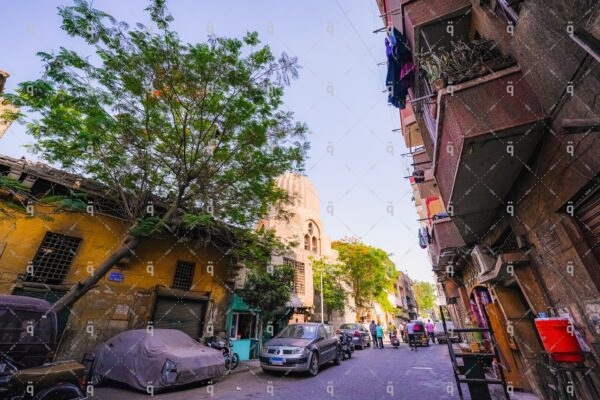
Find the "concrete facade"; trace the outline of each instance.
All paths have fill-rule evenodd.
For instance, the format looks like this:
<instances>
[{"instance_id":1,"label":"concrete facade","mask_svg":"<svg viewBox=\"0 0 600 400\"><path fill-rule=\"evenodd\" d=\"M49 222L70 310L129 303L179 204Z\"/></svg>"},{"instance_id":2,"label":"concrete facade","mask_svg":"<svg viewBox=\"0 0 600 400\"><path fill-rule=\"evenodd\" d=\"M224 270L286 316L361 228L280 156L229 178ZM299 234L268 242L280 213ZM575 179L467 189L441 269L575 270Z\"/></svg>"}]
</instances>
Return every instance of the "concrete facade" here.
<instances>
[{"instance_id":1,"label":"concrete facade","mask_svg":"<svg viewBox=\"0 0 600 400\"><path fill-rule=\"evenodd\" d=\"M594 399L600 392L600 378L596 370L600 354L600 176L599 140L600 122L600 52L598 28L600 3L596 1L505 2L501 0L441 2L401 0L379 0L384 25L395 27L407 36L418 70L421 54L458 39L471 43L480 38L489 40L505 59L513 59L513 64L494 69L488 64L480 64L481 74L472 78L449 80L444 88L432 89L423 74L416 74L414 87L409 90L415 115L402 109L400 115L406 142L424 144L411 146L415 167L433 168L434 182L448 216L440 220L425 212L419 188L425 183L413 181L416 206L420 216L432 230L428 251L449 312L456 325L490 325L507 368L505 377L515 388L534 392L542 399L556 395L550 388L549 355L534 324L536 318L547 315L568 319L585 358L580 371L573 374L575 396ZM423 163L422 155L425 151L431 164ZM425 102L419 98L428 94L433 101Z\"/></svg>"}]
</instances>

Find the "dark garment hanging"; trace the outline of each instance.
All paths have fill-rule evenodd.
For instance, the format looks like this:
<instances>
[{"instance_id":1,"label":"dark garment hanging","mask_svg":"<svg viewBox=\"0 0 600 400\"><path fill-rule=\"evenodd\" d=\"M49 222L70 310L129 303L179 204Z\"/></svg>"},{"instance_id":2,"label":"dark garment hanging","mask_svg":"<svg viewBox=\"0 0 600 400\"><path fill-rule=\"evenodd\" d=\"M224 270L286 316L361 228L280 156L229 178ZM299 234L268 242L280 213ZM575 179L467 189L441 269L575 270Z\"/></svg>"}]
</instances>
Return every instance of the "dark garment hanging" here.
<instances>
[{"instance_id":1,"label":"dark garment hanging","mask_svg":"<svg viewBox=\"0 0 600 400\"><path fill-rule=\"evenodd\" d=\"M406 106L406 98L408 94L408 90L411 86L414 78L414 65L412 61L412 55L406 37L399 32L395 27L389 38L385 37L386 52L388 63L388 69L386 79L386 85L388 89L388 103L403 110Z\"/></svg>"}]
</instances>

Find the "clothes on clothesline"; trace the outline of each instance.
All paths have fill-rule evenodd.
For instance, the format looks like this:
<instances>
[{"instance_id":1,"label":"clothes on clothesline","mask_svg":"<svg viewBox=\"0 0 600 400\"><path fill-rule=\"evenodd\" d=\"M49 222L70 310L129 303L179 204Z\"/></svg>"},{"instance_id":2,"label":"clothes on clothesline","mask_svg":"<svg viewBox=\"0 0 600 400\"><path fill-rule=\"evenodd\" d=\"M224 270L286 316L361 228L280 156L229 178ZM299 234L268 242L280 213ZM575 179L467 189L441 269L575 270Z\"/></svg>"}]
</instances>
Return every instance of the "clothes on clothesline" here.
<instances>
[{"instance_id":1,"label":"clothes on clothesline","mask_svg":"<svg viewBox=\"0 0 600 400\"><path fill-rule=\"evenodd\" d=\"M403 110L406 106L406 98L408 94L408 89L412 86L414 77L415 66L412 61L412 53L408 44L406 37L395 28L388 30L388 35L385 39L387 62L388 69L386 79L386 83L388 90L388 103Z\"/></svg>"}]
</instances>

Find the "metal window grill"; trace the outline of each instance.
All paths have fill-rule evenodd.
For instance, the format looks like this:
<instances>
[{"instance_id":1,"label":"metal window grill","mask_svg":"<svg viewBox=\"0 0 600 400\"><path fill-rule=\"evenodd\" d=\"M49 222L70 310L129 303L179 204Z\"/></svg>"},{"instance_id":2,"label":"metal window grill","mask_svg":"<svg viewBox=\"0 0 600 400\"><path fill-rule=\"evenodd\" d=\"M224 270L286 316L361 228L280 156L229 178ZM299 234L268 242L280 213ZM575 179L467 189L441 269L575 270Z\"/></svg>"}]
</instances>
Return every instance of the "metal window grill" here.
<instances>
[{"instance_id":1,"label":"metal window grill","mask_svg":"<svg viewBox=\"0 0 600 400\"><path fill-rule=\"evenodd\" d=\"M298 295L305 295L305 264L301 262L288 258L284 258L284 263L293 267L294 271L294 292Z\"/></svg>"},{"instance_id":2,"label":"metal window grill","mask_svg":"<svg viewBox=\"0 0 600 400\"><path fill-rule=\"evenodd\" d=\"M47 232L32 262L33 269L33 273L26 276L27 281L39 282L49 284L61 284L64 280L66 276L81 242L81 239L51 232Z\"/></svg>"},{"instance_id":3,"label":"metal window grill","mask_svg":"<svg viewBox=\"0 0 600 400\"><path fill-rule=\"evenodd\" d=\"M192 285L193 276L194 274L195 264L192 263L179 261L177 264L172 286L173 289L189 290Z\"/></svg>"}]
</instances>

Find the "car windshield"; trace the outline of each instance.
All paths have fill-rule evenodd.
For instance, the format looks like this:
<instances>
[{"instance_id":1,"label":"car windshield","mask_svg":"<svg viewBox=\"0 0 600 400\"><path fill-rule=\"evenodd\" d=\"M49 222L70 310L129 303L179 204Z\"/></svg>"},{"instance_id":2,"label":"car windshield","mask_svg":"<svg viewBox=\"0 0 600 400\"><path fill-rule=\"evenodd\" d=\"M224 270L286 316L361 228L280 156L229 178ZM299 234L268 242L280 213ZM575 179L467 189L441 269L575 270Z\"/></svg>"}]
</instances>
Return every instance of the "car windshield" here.
<instances>
[{"instance_id":1,"label":"car windshield","mask_svg":"<svg viewBox=\"0 0 600 400\"><path fill-rule=\"evenodd\" d=\"M286 338L311 339L316 337L317 329L317 325L289 325L276 336Z\"/></svg>"},{"instance_id":2,"label":"car windshield","mask_svg":"<svg viewBox=\"0 0 600 400\"><path fill-rule=\"evenodd\" d=\"M358 326L355 324L342 324L341 326L340 324L340 329L358 329Z\"/></svg>"}]
</instances>

